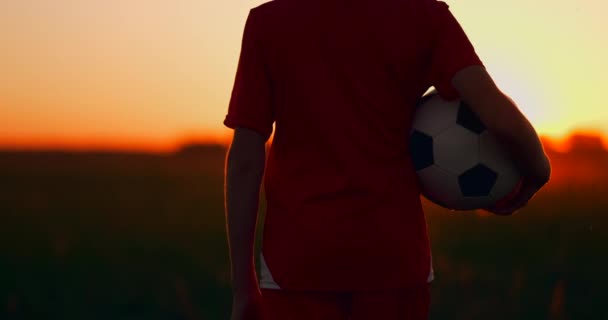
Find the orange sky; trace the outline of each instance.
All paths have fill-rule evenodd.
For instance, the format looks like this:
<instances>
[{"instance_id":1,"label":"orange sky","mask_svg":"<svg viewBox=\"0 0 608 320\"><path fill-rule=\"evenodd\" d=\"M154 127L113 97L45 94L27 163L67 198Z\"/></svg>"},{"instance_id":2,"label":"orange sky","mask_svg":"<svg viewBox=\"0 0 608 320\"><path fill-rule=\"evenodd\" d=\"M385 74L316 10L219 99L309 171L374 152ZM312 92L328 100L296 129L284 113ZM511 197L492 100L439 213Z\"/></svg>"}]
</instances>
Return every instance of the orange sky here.
<instances>
[{"instance_id":1,"label":"orange sky","mask_svg":"<svg viewBox=\"0 0 608 320\"><path fill-rule=\"evenodd\" d=\"M230 132L221 125L227 107L237 61L244 22L249 8L266 1L148 0L2 0L0 4L0 134L0 146L54 146L167 150L188 137L206 137L212 140L227 137ZM603 93L608 83L608 40L605 31L608 27L604 19L608 4L605 0L512 0L506 1L460 0L447 1L472 40L480 56L502 89L513 97L541 134L560 137L575 129L588 128L608 134L608 100Z\"/></svg>"}]
</instances>

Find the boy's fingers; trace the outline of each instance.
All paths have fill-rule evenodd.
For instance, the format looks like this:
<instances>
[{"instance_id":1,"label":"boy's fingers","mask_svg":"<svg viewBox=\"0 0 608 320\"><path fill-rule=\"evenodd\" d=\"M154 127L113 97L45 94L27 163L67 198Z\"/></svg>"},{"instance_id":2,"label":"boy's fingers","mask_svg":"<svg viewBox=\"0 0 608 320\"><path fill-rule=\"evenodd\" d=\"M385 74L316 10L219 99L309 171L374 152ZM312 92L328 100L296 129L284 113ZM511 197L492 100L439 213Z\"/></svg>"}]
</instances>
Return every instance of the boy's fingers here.
<instances>
[{"instance_id":1,"label":"boy's fingers","mask_svg":"<svg viewBox=\"0 0 608 320\"><path fill-rule=\"evenodd\" d=\"M503 208L499 208L497 213L503 215L510 215L514 213L526 205L531 197L532 196L526 193L520 193L514 200Z\"/></svg>"},{"instance_id":2,"label":"boy's fingers","mask_svg":"<svg viewBox=\"0 0 608 320\"><path fill-rule=\"evenodd\" d=\"M527 201L520 201L513 203L506 207L498 209L496 209L492 212L497 214L500 215L511 215L523 207L527 204Z\"/></svg>"},{"instance_id":3,"label":"boy's fingers","mask_svg":"<svg viewBox=\"0 0 608 320\"><path fill-rule=\"evenodd\" d=\"M488 211L500 215L511 215L523 207L526 206L529 201L539 189L539 188L534 185L530 184L522 184L518 189L517 194L506 201L504 201L488 209Z\"/></svg>"}]
</instances>

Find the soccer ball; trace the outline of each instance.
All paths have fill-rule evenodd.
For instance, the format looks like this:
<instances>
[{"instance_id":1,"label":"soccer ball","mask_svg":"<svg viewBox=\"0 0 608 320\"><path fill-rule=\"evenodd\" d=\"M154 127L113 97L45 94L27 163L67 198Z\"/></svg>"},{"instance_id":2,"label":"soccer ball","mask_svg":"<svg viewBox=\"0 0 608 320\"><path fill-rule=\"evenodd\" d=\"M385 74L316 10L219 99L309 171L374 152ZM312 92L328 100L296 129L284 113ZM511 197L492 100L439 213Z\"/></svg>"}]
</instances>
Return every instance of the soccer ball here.
<instances>
[{"instance_id":1,"label":"soccer ball","mask_svg":"<svg viewBox=\"0 0 608 320\"><path fill-rule=\"evenodd\" d=\"M434 92L423 97L415 112L410 138L410 149L422 194L428 199L439 205L452 210L470 210L488 208L511 194L518 186L520 175L514 164L508 157L495 138L488 132L483 124L463 101L459 100L446 101Z\"/></svg>"}]
</instances>

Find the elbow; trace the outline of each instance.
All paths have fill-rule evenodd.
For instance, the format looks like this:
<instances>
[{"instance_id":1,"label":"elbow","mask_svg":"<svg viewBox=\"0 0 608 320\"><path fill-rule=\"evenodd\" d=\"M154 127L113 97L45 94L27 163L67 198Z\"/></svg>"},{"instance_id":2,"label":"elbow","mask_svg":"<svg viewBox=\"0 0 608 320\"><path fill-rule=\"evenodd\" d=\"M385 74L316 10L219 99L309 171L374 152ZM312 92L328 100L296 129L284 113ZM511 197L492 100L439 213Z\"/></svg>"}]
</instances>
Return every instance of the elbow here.
<instances>
[{"instance_id":1,"label":"elbow","mask_svg":"<svg viewBox=\"0 0 608 320\"><path fill-rule=\"evenodd\" d=\"M226 175L230 177L239 178L250 178L261 179L264 173L264 164L256 161L249 161L240 159L238 160L232 159L227 161L226 170Z\"/></svg>"},{"instance_id":2,"label":"elbow","mask_svg":"<svg viewBox=\"0 0 608 320\"><path fill-rule=\"evenodd\" d=\"M243 128L237 128L227 156L227 169L228 173L243 174L259 174L263 173L265 162L266 153L265 146L265 141L261 135L255 131Z\"/></svg>"},{"instance_id":3,"label":"elbow","mask_svg":"<svg viewBox=\"0 0 608 320\"><path fill-rule=\"evenodd\" d=\"M265 165L265 152L263 151L246 150L237 146L232 146L228 153L226 163L226 175L230 177L241 178L248 178L261 179L264 173Z\"/></svg>"},{"instance_id":4,"label":"elbow","mask_svg":"<svg viewBox=\"0 0 608 320\"><path fill-rule=\"evenodd\" d=\"M542 170L541 169L541 174L539 178L539 182L542 186L543 185L547 184L550 180L552 172L552 168L551 166L550 159L545 155L543 163L544 163Z\"/></svg>"}]
</instances>

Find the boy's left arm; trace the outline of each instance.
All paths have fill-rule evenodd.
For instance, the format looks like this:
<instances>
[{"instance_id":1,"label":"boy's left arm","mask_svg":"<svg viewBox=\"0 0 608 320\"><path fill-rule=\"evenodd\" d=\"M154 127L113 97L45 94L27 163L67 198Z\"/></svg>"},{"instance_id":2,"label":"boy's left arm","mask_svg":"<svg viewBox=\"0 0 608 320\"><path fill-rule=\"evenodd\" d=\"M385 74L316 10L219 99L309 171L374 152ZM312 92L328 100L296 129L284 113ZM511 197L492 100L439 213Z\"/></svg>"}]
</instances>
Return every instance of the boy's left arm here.
<instances>
[{"instance_id":1,"label":"boy's left arm","mask_svg":"<svg viewBox=\"0 0 608 320\"><path fill-rule=\"evenodd\" d=\"M225 204L233 289L233 305L232 320L257 319L259 312L260 291L255 270L254 247L255 232L258 215L259 196L265 164L265 144L272 134L274 121L273 88L270 74L264 52L264 20L258 9L252 9L246 21L243 36L242 47L227 115L223 123L228 127L234 129L234 137L227 157L225 177Z\"/></svg>"},{"instance_id":2,"label":"boy's left arm","mask_svg":"<svg viewBox=\"0 0 608 320\"><path fill-rule=\"evenodd\" d=\"M232 272L233 289L235 295L245 295L259 292L254 261L254 247L255 231L258 214L259 197L265 164L265 140L263 136L255 131L243 128L237 128L234 132L234 137L227 156L225 176L225 202L227 226Z\"/></svg>"}]
</instances>

